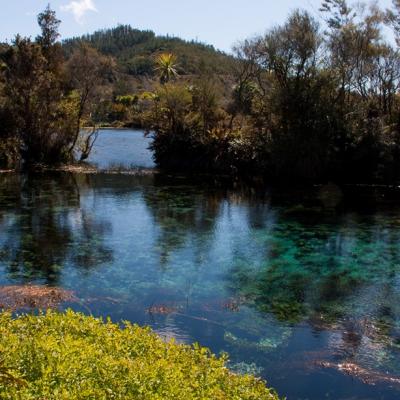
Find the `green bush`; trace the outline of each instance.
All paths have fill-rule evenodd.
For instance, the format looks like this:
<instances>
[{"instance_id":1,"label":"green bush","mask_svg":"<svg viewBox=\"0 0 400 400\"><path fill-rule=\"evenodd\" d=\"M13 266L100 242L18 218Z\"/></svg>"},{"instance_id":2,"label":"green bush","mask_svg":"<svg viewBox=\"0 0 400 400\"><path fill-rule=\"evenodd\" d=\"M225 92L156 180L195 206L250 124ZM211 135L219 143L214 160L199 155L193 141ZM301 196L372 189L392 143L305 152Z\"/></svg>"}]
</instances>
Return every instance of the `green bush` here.
<instances>
[{"instance_id":1,"label":"green bush","mask_svg":"<svg viewBox=\"0 0 400 400\"><path fill-rule=\"evenodd\" d=\"M7 399L154 399L198 399L277 400L278 398L272 390L266 388L262 381L250 376L235 375L225 367L225 357L217 358L204 348L164 342L149 329L125 323L123 328L115 324L68 311L64 314L50 311L45 314L36 315L24 315L13 318L10 313L0 313L0 399Z\"/></svg>"}]
</instances>

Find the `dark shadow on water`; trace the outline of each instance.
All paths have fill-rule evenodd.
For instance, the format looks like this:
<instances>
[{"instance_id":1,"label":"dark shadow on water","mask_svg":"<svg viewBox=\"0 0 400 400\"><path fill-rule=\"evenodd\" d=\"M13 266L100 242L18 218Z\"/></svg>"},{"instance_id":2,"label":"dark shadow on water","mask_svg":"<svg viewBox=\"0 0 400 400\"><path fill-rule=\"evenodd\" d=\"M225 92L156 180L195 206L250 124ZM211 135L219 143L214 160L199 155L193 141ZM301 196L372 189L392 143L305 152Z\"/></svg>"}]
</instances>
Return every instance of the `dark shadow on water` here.
<instances>
[{"instance_id":1,"label":"dark shadow on water","mask_svg":"<svg viewBox=\"0 0 400 400\"><path fill-rule=\"evenodd\" d=\"M94 217L81 208L81 190L87 189L85 182L77 182L77 178L73 174L61 173L47 176L39 175L14 175L0 176L0 189L2 196L0 215L2 234L0 249L1 259L7 262L7 271L11 278L24 282L30 282L34 280L40 280L48 284L55 284L60 283L60 275L65 265L71 262L86 270L96 266L100 262L112 262L112 251L103 242L104 234L112 227L107 221Z\"/></svg>"}]
</instances>

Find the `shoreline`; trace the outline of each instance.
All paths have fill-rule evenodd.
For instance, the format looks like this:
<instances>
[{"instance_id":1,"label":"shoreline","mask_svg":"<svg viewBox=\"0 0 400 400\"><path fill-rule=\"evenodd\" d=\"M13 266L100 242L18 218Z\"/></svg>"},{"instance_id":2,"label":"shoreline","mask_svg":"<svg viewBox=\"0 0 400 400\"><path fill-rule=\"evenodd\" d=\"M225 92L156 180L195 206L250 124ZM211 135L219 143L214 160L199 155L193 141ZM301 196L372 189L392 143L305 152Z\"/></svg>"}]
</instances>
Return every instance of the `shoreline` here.
<instances>
[{"instance_id":1,"label":"shoreline","mask_svg":"<svg viewBox=\"0 0 400 400\"><path fill-rule=\"evenodd\" d=\"M249 183L248 179L233 176L225 174L201 173L185 173L177 171L160 170L159 168L136 167L124 169L100 169L88 164L67 164L58 166L49 166L37 165L28 170L10 169L0 169L0 175L14 173L18 174L28 172L63 172L70 173L93 174L122 175L151 175L162 174L166 176L173 176L178 179L196 177L195 182L199 179L221 179L234 183L239 181L243 183ZM320 188L331 184L343 188L378 189L400 190L400 183L352 183L320 182L297 184L289 181L287 182L265 182L261 183L262 177L256 179L252 182L258 186L262 186L266 188L276 187L308 188Z\"/></svg>"},{"instance_id":2,"label":"shoreline","mask_svg":"<svg viewBox=\"0 0 400 400\"><path fill-rule=\"evenodd\" d=\"M69 164L61 166L55 167L36 166L30 169L25 171L14 169L0 169L0 174L6 174L13 173L18 174L26 172L61 172L70 173L93 174L107 174L114 175L118 174L125 175L152 175L161 172L157 169L149 168L137 168L116 170L110 169L99 169L95 167L88 165L79 165Z\"/></svg>"}]
</instances>

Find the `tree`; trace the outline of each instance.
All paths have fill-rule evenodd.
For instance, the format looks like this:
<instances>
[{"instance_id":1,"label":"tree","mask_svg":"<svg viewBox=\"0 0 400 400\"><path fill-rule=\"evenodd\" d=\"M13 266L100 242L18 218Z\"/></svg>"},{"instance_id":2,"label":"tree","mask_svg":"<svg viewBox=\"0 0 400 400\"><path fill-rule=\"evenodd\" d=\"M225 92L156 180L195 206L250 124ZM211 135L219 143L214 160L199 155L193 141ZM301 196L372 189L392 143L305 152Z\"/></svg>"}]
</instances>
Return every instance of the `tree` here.
<instances>
[{"instance_id":1,"label":"tree","mask_svg":"<svg viewBox=\"0 0 400 400\"><path fill-rule=\"evenodd\" d=\"M171 53L163 53L158 55L155 59L155 63L156 65L155 69L159 74L160 78L160 82L163 84L167 83L173 78L177 76L177 59L175 55Z\"/></svg>"},{"instance_id":2,"label":"tree","mask_svg":"<svg viewBox=\"0 0 400 400\"><path fill-rule=\"evenodd\" d=\"M4 91L6 95L7 106L15 122L15 133L22 143L22 157L28 163L36 162L43 163L54 162L60 158L64 158L65 145L69 142L70 131L63 123L69 117L62 112L62 92L57 77L48 66L47 61L43 54L41 47L27 39L17 37L6 56L6 66Z\"/></svg>"},{"instance_id":3,"label":"tree","mask_svg":"<svg viewBox=\"0 0 400 400\"><path fill-rule=\"evenodd\" d=\"M41 34L36 38L36 42L46 51L52 48L55 44L60 35L58 30L61 23L61 21L57 19L55 11L52 10L49 4L44 11L38 15L38 23L41 30Z\"/></svg>"},{"instance_id":4,"label":"tree","mask_svg":"<svg viewBox=\"0 0 400 400\"><path fill-rule=\"evenodd\" d=\"M101 55L95 50L84 44L73 53L68 63L65 64L61 46L57 41L59 35L58 30L60 23L54 11L49 6L37 17L41 32L34 43L30 39L18 37L3 54L2 79L4 87L4 107L13 120L12 135L20 145L22 159L27 164L38 163L51 164L73 160L83 124L90 121L90 116L94 106L98 88L105 80L110 79L110 59ZM81 159L87 158L97 135L97 128L82 136L81 147Z\"/></svg>"},{"instance_id":5,"label":"tree","mask_svg":"<svg viewBox=\"0 0 400 400\"><path fill-rule=\"evenodd\" d=\"M3 78L5 101L5 106L13 120L13 134L17 141L21 143L21 157L27 165L34 163L50 164L69 160L71 155L69 150L74 131L72 122L75 112L74 108L64 90L63 57L57 42L59 21L55 17L54 13L49 7L37 18L43 33L33 42L27 38L17 37L3 56L4 68Z\"/></svg>"},{"instance_id":6,"label":"tree","mask_svg":"<svg viewBox=\"0 0 400 400\"><path fill-rule=\"evenodd\" d=\"M194 84L189 88L192 96L192 109L195 114L193 120L198 126L199 134L204 138L209 134L212 129L216 127L221 118L221 111L219 105L218 85L212 75L206 74L197 78Z\"/></svg>"},{"instance_id":7,"label":"tree","mask_svg":"<svg viewBox=\"0 0 400 400\"><path fill-rule=\"evenodd\" d=\"M290 15L285 24L271 29L263 36L243 43L239 50L242 60L243 66L236 89L233 93L237 107L249 116L250 130L257 131L251 135L254 147L258 149L261 143L265 148L257 151L260 165L269 165L269 174L287 178L313 179L324 174L329 152L329 139L332 129L330 125L328 95L331 88L328 77L320 71L321 63L319 56L322 44L322 38L317 21L306 12L298 10ZM265 157L270 158L267 163Z\"/></svg>"},{"instance_id":8,"label":"tree","mask_svg":"<svg viewBox=\"0 0 400 400\"><path fill-rule=\"evenodd\" d=\"M96 50L88 45L83 43L73 52L66 66L69 85L75 94L75 100L77 103L77 111L74 126L74 136L69 151L73 152L80 136L82 123L95 125L91 119L91 115L95 106L96 102L100 100L100 94L99 87L108 79L112 79L112 75L114 66L112 59L101 54ZM83 139L83 146L81 146L81 160L87 159L98 134L98 129L90 129Z\"/></svg>"},{"instance_id":9,"label":"tree","mask_svg":"<svg viewBox=\"0 0 400 400\"><path fill-rule=\"evenodd\" d=\"M400 45L400 0L392 0L393 9L391 9L387 10L386 15L386 21L390 24L394 31L396 41L398 48Z\"/></svg>"},{"instance_id":10,"label":"tree","mask_svg":"<svg viewBox=\"0 0 400 400\"><path fill-rule=\"evenodd\" d=\"M7 67L3 60L4 55L8 47L0 45L0 168L11 168L16 166L19 161L20 142L16 139L14 129L14 122L7 105L7 98L4 89L4 75Z\"/></svg>"}]
</instances>

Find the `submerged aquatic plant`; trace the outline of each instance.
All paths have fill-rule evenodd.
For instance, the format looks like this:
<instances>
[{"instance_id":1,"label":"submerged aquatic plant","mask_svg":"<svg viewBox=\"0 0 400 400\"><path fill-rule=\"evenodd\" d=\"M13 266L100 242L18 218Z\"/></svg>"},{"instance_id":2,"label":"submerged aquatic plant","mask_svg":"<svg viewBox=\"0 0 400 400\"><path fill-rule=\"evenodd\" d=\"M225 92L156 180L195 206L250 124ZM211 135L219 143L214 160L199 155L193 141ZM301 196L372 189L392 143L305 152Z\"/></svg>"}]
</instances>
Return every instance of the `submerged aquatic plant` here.
<instances>
[{"instance_id":1,"label":"submerged aquatic plant","mask_svg":"<svg viewBox=\"0 0 400 400\"><path fill-rule=\"evenodd\" d=\"M353 377L354 377L362 381L363 383L371 385L375 385L379 383L385 383L395 387L400 388L400 379L398 376L394 376L387 373L383 373L375 370L369 370L362 367L354 363L350 362L337 363L329 362L317 362L316 364L324 368L334 369Z\"/></svg>"},{"instance_id":2,"label":"submerged aquatic plant","mask_svg":"<svg viewBox=\"0 0 400 400\"><path fill-rule=\"evenodd\" d=\"M44 286L38 285L13 285L7 286L0 287L0 308L9 310L30 309L53 309L59 306L60 304L68 302L76 302L78 300L72 291L57 287Z\"/></svg>"},{"instance_id":3,"label":"submerged aquatic plant","mask_svg":"<svg viewBox=\"0 0 400 400\"><path fill-rule=\"evenodd\" d=\"M170 306L166 304L157 304L159 305L153 304L155 305L151 305L147 310L147 313L152 314L159 314L164 315L173 314L177 312L178 311L178 307L174 306Z\"/></svg>"},{"instance_id":4,"label":"submerged aquatic plant","mask_svg":"<svg viewBox=\"0 0 400 400\"><path fill-rule=\"evenodd\" d=\"M225 340L232 345L239 347L253 349L264 352L270 352L275 350L286 343L290 337L292 333L292 329L282 329L277 332L274 332L267 336L262 338L257 341L253 341L246 338L241 338L229 331L225 332L224 337Z\"/></svg>"},{"instance_id":5,"label":"submerged aquatic plant","mask_svg":"<svg viewBox=\"0 0 400 400\"><path fill-rule=\"evenodd\" d=\"M248 375L248 374L256 376L260 376L264 369L261 367L257 366L257 364L253 363L240 362L238 363L229 363L229 368L234 372L241 375Z\"/></svg>"}]
</instances>

